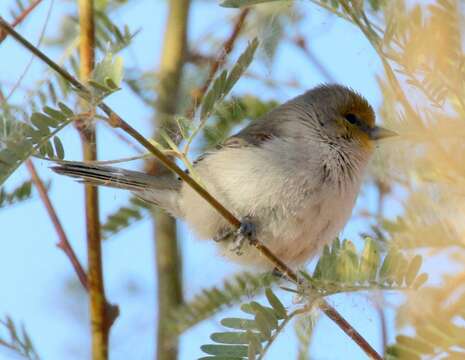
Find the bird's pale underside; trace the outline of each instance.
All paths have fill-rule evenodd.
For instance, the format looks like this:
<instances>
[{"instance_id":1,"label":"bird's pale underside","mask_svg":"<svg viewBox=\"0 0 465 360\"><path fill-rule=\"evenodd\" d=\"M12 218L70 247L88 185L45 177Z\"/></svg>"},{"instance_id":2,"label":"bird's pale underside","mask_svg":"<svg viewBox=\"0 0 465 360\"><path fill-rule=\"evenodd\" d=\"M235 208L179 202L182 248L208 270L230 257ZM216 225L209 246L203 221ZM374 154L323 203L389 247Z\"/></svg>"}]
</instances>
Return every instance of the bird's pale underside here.
<instances>
[{"instance_id":1,"label":"bird's pale underside","mask_svg":"<svg viewBox=\"0 0 465 360\"><path fill-rule=\"evenodd\" d=\"M361 183L364 170L373 151L373 142L383 129L374 126L374 111L361 96L349 89L338 85L327 85L317 87L275 109L227 140L217 149L202 156L194 165L195 175L209 192L240 219L247 218L255 225L258 239L262 241L283 261L294 266L305 263L324 245L336 237L350 217ZM155 177L136 172L102 166L72 162L66 162L53 168L58 172L96 184L129 189L141 197L163 208L173 215L186 221L201 239L216 239L230 228L225 219L189 186L173 176ZM267 268L271 265L259 252L245 245L240 256L230 250L232 239L218 242L223 254L238 262Z\"/></svg>"}]
</instances>

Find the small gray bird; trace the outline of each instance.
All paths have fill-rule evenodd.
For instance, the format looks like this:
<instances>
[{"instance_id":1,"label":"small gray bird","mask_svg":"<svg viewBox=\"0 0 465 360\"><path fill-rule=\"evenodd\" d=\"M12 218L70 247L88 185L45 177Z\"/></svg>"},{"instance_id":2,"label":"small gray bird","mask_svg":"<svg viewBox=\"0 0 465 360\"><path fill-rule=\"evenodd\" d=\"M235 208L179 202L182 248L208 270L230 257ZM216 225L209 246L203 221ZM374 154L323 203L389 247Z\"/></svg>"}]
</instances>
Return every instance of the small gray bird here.
<instances>
[{"instance_id":1,"label":"small gray bird","mask_svg":"<svg viewBox=\"0 0 465 360\"><path fill-rule=\"evenodd\" d=\"M258 239L263 242L285 263L295 266L305 263L326 244L335 238L349 219L362 181L364 170L374 150L374 141L396 134L375 125L375 114L368 102L360 95L348 88L338 85L323 85L314 88L276 108L258 120L252 123L227 140L215 150L202 155L194 164L195 174L210 193L255 232ZM237 262L269 268L271 264L257 251L245 243L239 256L237 244L240 234L231 230L229 223L188 185L172 175L152 176L134 171L77 162L65 162L52 168L58 173L78 178L88 183L131 190L139 197L164 209L174 216L187 222L201 239L216 239L224 254Z\"/></svg>"}]
</instances>

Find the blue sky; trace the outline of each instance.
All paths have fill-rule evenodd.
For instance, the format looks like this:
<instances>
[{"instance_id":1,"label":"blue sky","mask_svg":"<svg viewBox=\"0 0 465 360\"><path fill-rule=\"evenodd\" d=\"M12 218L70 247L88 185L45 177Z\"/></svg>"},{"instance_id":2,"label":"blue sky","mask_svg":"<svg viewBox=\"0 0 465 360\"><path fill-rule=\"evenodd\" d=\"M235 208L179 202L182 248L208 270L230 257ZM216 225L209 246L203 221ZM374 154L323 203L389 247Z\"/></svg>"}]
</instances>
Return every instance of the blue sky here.
<instances>
[{"instance_id":1,"label":"blue sky","mask_svg":"<svg viewBox=\"0 0 465 360\"><path fill-rule=\"evenodd\" d=\"M36 199L0 211L0 315L8 314L14 319L24 323L43 359L81 359L89 356L88 322L86 296L76 284L75 277L68 260L55 246L57 238L41 202ZM155 332L156 306L153 259L152 224L145 220L103 244L106 288L109 300L120 305L121 314L113 328L111 338L111 359L153 359ZM302 22L301 32L308 35L310 47L338 82L352 87L365 95L376 109L381 102L375 76L381 72L380 64L372 48L356 28L309 4L302 3L309 18ZM152 69L157 65L160 54L166 10L166 2L139 0L115 14L115 22L128 24L132 30L141 29L130 50L122 53L126 65ZM284 88L274 92L244 77L234 89L233 94L257 94L283 101L325 80L300 51L290 46L280 46L273 66L255 66L262 75L276 79L298 78L304 89ZM186 297L190 298L203 287L220 284L225 277L241 269L217 256L213 243L197 241L185 226L180 223ZM43 179L54 179L50 195L68 235L81 261L85 264L85 237L82 186L66 178L59 177L50 171L46 162L34 161ZM365 359L363 353L330 321L321 315L311 346L312 359ZM374 347L380 349L379 320L369 299L364 294L335 296L331 301ZM214 2L196 1L193 5L190 20L190 39L195 39L206 30L226 33L223 18L233 16L238 10L220 8ZM0 84L5 93L19 78L30 58L11 38L0 44ZM150 110L125 88L107 101L135 127L147 135L151 134ZM191 359L201 356L200 345L208 343L210 333L220 328L218 317L194 328L181 337L180 359ZM133 151L117 139L107 127L99 124L99 151L101 159L112 159L134 155ZM45 0L18 29L35 43L43 26L50 0ZM295 358L296 350L294 333L291 325L271 349L267 359ZM110 189L101 189L102 218L124 204L128 197L128 193ZM50 36L55 34L63 14L73 11L74 2L55 1L46 34ZM79 139L75 130L70 126L62 132L61 138L66 147L66 159L80 159ZM44 67L36 60L21 84L26 88L34 88L36 80L44 76ZM366 226L361 220L349 222L343 236L354 240ZM357 207L373 208L375 203L374 190L366 188ZM21 167L6 183L9 189L28 177L27 171ZM0 14L9 21L9 8L14 4L14 0L0 1ZM12 100L17 102L26 101L22 92L17 92ZM0 359L11 359L11 354L0 348ZM47 54L58 56L57 52L47 48ZM243 41L238 47L239 51L245 47ZM391 328L393 317L388 315ZM289 305L292 299L285 295Z\"/></svg>"}]
</instances>

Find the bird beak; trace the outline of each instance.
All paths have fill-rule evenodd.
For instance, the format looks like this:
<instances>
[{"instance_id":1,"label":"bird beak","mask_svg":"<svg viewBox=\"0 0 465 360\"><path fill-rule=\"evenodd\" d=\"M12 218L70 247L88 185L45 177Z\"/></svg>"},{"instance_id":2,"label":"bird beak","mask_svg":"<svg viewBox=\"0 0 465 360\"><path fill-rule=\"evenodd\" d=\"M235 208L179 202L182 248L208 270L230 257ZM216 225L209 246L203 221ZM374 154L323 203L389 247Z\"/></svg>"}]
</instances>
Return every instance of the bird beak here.
<instances>
[{"instance_id":1,"label":"bird beak","mask_svg":"<svg viewBox=\"0 0 465 360\"><path fill-rule=\"evenodd\" d=\"M386 138L395 136L399 135L395 132L382 127L376 126L372 128L371 128L368 133L370 139L374 141L375 141Z\"/></svg>"}]
</instances>

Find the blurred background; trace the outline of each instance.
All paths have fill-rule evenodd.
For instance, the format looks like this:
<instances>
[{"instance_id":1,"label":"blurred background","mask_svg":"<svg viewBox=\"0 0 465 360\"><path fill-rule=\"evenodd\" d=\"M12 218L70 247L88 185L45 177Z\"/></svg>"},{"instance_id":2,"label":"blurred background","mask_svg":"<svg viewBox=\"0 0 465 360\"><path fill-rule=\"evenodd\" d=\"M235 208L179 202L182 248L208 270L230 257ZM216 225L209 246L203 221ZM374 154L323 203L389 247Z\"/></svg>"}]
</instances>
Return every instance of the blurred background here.
<instances>
[{"instance_id":1,"label":"blurred background","mask_svg":"<svg viewBox=\"0 0 465 360\"><path fill-rule=\"evenodd\" d=\"M360 253L368 235L377 243L383 255L393 248L407 258L423 255L422 271L429 274L427 283L419 291L401 290L380 291L374 284L369 291L343 292L327 298L379 353L384 354L388 345L396 344L398 357L463 359L463 276L464 192L465 167L463 161L464 67L462 46L463 6L459 1L275 1L246 8L221 7L216 1L192 0L153 1L95 0L97 39L96 62L102 61L108 52L122 57L124 74L119 90L105 101L144 136L152 137L161 126L174 133L159 110L171 96L177 100L174 113L186 116L200 98L215 65L229 70L254 37L261 41L253 61L194 142L188 157L192 160L204 150L275 106L318 84L335 82L351 87L365 96L376 110L378 122L401 133L401 139L378 147L352 218L339 238L350 239ZM23 164L2 185L4 203L0 203L0 316L10 316L19 327L22 323L42 359L84 359L92 357L88 297L66 255L56 245L59 239L35 187L22 198L5 198L32 176ZM160 320L160 301L175 301L158 292L160 281L171 286L177 277L163 277L157 267L164 259L156 240L164 236L146 205L134 202L128 192L104 188L99 191L102 232L102 263L107 301L118 305L121 312L110 331L110 359L156 359L158 326ZM77 1L55 0L31 1L1 0L0 15L10 23L20 19L16 30L71 72L78 71L79 22ZM75 110L78 106L77 96L60 88L54 74L9 36L0 43L0 84L3 117L12 112L19 122L44 105L55 106L57 98ZM182 267L174 264L181 277L183 298L187 303L205 288L220 286L234 274L246 270L221 258L212 242L197 240L183 222L176 222L177 239ZM304 340L294 324L287 327L271 347L266 358L363 359L367 356L330 320L315 310L311 320L314 327ZM87 269L84 186L52 173L48 160L32 158L77 257ZM205 357L199 346L210 342L209 335L221 329L220 318L239 315L237 303L184 331L179 338L179 360ZM141 155L141 146L100 120L96 123L98 159L113 160ZM182 46L179 78L166 87L166 73L170 71L169 51L178 48L175 38L167 36L170 21L185 23L186 41ZM70 124L59 133L67 160L82 160L81 140L77 128ZM123 163L125 168L152 170L158 166L144 159ZM0 359L13 359L20 355L0 343ZM275 291L286 306L293 306L293 295L279 289ZM0 329L0 339L9 342L8 327ZM185 8L185 20L179 13L173 14L175 6ZM158 222L167 230L166 219L157 214ZM315 267L316 259L308 264L309 272ZM246 5L254 1L236 1Z\"/></svg>"}]
</instances>

